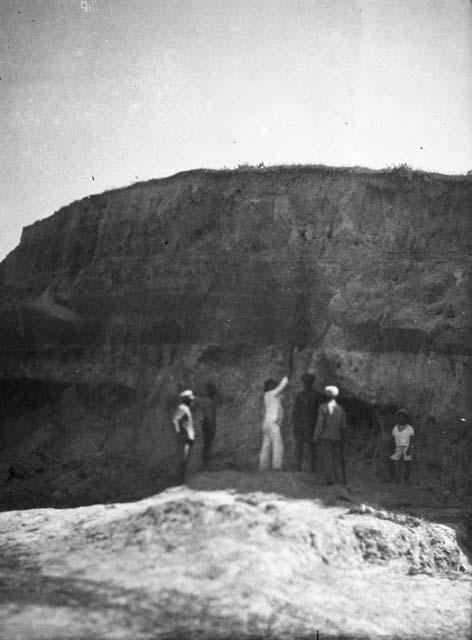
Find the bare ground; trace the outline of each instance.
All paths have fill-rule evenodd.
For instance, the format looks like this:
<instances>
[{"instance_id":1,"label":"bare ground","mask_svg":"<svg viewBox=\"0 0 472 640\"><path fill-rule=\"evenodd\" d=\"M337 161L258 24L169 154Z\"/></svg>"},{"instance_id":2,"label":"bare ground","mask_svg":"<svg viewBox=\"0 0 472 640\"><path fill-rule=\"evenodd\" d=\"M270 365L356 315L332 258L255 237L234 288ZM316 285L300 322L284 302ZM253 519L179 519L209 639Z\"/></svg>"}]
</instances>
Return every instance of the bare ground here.
<instances>
[{"instance_id":1,"label":"bare ground","mask_svg":"<svg viewBox=\"0 0 472 640\"><path fill-rule=\"evenodd\" d=\"M0 513L0 614L4 640L79 638L89 639L234 638L314 638L318 629L320 638L470 638L472 583L471 565L457 543L454 530L405 513L381 508L389 487L352 488L316 486L309 474L220 472L195 474L187 487L177 487L138 502L63 509L40 509ZM391 501L401 502L402 489L392 489Z\"/></svg>"}]
</instances>

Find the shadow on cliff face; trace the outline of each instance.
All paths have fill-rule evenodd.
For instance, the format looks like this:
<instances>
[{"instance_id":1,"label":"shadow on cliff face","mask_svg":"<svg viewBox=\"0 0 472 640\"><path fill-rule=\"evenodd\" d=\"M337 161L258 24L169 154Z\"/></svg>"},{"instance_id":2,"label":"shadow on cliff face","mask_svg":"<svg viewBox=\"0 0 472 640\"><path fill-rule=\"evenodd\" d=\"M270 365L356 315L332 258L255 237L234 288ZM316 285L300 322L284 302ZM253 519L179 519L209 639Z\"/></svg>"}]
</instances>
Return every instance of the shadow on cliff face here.
<instances>
[{"instance_id":1,"label":"shadow on cliff face","mask_svg":"<svg viewBox=\"0 0 472 640\"><path fill-rule=\"evenodd\" d=\"M170 484L153 469L132 456L134 436L132 427L136 413L136 391L124 385L105 383L95 385L80 383L73 385L55 381L17 378L3 379L0 385L0 485L2 489L0 508L29 508L49 506L76 506L119 499L137 499L146 494L161 490Z\"/></svg>"},{"instance_id":2,"label":"shadow on cliff face","mask_svg":"<svg viewBox=\"0 0 472 640\"><path fill-rule=\"evenodd\" d=\"M381 480L387 480L389 476L388 464L391 442L391 434L395 421L395 414L398 409L397 405L371 405L355 397L350 397L342 399L342 405L345 409L349 425L349 431L346 441L346 457L351 470L363 470L372 472Z\"/></svg>"}]
</instances>

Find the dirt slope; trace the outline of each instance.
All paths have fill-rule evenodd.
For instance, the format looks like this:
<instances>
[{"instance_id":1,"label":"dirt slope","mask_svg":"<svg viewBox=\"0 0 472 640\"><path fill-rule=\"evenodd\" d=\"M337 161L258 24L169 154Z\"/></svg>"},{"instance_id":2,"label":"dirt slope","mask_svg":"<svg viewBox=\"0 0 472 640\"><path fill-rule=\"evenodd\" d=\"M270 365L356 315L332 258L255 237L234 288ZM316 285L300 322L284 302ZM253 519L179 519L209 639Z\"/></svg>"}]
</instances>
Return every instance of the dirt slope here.
<instances>
[{"instance_id":1,"label":"dirt slope","mask_svg":"<svg viewBox=\"0 0 472 640\"><path fill-rule=\"evenodd\" d=\"M207 491L178 487L139 502L57 510L49 509L11 512L0 514L1 603L2 637L6 640L104 639L215 638L313 638L318 629L321 638L469 638L472 609L471 566L457 545L454 530L406 515L354 504L345 489L328 488L315 500L286 498L268 491L279 483L279 475L264 475L265 492ZM219 477L219 481L237 484L237 478ZM196 477L195 484L208 482L208 477ZM296 485L297 476L288 479Z\"/></svg>"}]
</instances>

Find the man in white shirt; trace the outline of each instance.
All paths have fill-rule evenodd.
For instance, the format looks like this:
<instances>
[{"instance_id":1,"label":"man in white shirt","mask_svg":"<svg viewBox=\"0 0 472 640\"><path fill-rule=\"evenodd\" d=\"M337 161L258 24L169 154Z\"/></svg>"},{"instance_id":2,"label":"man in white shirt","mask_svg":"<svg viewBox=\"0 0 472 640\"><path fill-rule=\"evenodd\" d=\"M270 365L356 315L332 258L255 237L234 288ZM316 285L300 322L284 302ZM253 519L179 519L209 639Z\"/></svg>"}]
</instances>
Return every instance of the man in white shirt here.
<instances>
[{"instance_id":1,"label":"man in white shirt","mask_svg":"<svg viewBox=\"0 0 472 640\"><path fill-rule=\"evenodd\" d=\"M278 385L274 380L270 379L265 381L264 386L264 396L265 414L262 428L263 438L262 446L259 458L259 471L265 471L270 469L277 470L282 469L283 453L283 443L280 429L283 419L283 410L281 402L283 392L288 383L288 377L285 376Z\"/></svg>"},{"instance_id":2,"label":"man in white shirt","mask_svg":"<svg viewBox=\"0 0 472 640\"><path fill-rule=\"evenodd\" d=\"M177 435L179 462L180 471L179 474L181 482L185 484L187 466L191 450L195 440L195 433L191 408L192 403L195 397L191 390L185 390L179 396L180 401L172 420Z\"/></svg>"}]
</instances>

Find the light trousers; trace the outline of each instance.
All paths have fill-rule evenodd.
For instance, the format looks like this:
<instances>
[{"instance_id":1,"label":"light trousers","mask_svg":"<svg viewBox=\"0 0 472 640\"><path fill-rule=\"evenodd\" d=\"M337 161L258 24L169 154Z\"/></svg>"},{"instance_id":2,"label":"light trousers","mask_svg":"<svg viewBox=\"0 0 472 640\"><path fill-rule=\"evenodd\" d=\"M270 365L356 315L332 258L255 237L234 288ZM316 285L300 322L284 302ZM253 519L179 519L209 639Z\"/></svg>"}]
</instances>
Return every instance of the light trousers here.
<instances>
[{"instance_id":1,"label":"light trousers","mask_svg":"<svg viewBox=\"0 0 472 640\"><path fill-rule=\"evenodd\" d=\"M259 459L259 470L264 471L272 469L275 470L280 470L282 466L284 448L280 430L280 426L278 422L272 421L265 421L262 428L263 438Z\"/></svg>"}]
</instances>

